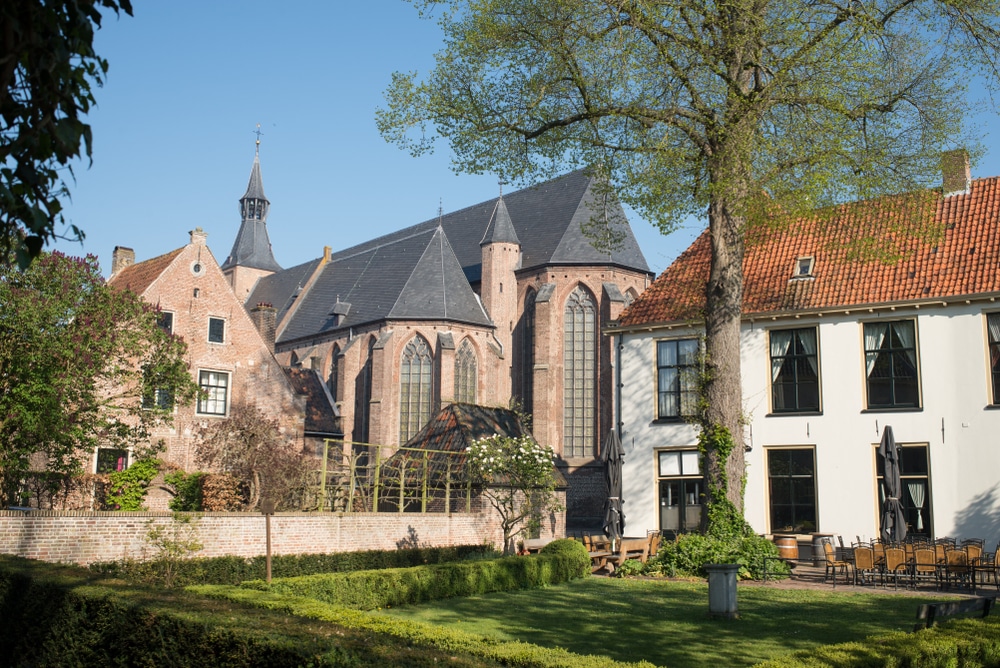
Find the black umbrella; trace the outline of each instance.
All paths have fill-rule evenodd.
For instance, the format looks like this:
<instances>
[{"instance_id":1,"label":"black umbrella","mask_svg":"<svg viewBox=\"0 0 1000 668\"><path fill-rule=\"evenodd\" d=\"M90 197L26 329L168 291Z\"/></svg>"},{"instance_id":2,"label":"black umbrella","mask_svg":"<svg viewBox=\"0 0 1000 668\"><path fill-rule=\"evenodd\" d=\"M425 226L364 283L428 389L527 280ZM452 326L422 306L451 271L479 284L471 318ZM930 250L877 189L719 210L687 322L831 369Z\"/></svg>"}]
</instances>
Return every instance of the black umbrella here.
<instances>
[{"instance_id":1,"label":"black umbrella","mask_svg":"<svg viewBox=\"0 0 1000 668\"><path fill-rule=\"evenodd\" d=\"M905 518L900 498L902 487L900 472L899 453L894 438L891 426L886 425L877 453L883 467L883 485L885 496L881 521L881 538L887 542L900 542L905 538L907 531Z\"/></svg>"},{"instance_id":2,"label":"black umbrella","mask_svg":"<svg viewBox=\"0 0 1000 668\"><path fill-rule=\"evenodd\" d=\"M625 519L622 510L622 467L624 452L619 438L615 429L611 429L602 452L602 459L605 469L605 476L608 492L605 509L604 532L613 540L619 540L624 534Z\"/></svg>"}]
</instances>

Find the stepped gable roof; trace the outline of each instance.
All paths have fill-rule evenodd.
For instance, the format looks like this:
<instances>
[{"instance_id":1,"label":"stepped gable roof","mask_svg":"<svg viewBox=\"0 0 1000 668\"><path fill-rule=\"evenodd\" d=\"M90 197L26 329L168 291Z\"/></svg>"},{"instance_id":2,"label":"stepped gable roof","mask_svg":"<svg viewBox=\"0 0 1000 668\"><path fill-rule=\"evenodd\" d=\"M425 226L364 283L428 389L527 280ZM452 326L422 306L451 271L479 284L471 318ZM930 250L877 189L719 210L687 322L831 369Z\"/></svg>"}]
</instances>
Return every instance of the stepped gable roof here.
<instances>
[{"instance_id":1,"label":"stepped gable roof","mask_svg":"<svg viewBox=\"0 0 1000 668\"><path fill-rule=\"evenodd\" d=\"M322 260L318 258L273 274L263 276L259 279L245 302L247 307L252 307L262 303L270 304L277 309L276 318L279 323L299 295L300 290L308 281Z\"/></svg>"},{"instance_id":2,"label":"stepped gable roof","mask_svg":"<svg viewBox=\"0 0 1000 668\"><path fill-rule=\"evenodd\" d=\"M111 277L108 282L117 287L123 287L141 296L185 248L181 247L170 252L126 267Z\"/></svg>"},{"instance_id":3,"label":"stepped gable roof","mask_svg":"<svg viewBox=\"0 0 1000 668\"><path fill-rule=\"evenodd\" d=\"M834 209L831 216L803 218L749 240L744 261L743 317L782 315L839 308L961 299L1000 292L1000 177L973 180L968 193L944 197L939 189L893 198L845 204ZM706 231L622 314L618 324L625 327L701 319L710 257L709 239ZM859 259L856 252L859 238L873 239L876 245L894 248L899 260ZM811 275L795 277L799 258L814 257ZM903 202L925 207L918 217L903 219L900 210ZM920 225L920 233L914 233L913 225Z\"/></svg>"},{"instance_id":4,"label":"stepped gable roof","mask_svg":"<svg viewBox=\"0 0 1000 668\"><path fill-rule=\"evenodd\" d=\"M305 436L330 437L343 438L343 433L339 426L339 416L336 410L333 399L323 381L315 370L302 368L284 368L285 373L288 377L295 392L306 397L306 402L304 432Z\"/></svg>"},{"instance_id":5,"label":"stepped gable roof","mask_svg":"<svg viewBox=\"0 0 1000 668\"><path fill-rule=\"evenodd\" d=\"M381 244L368 244L333 255L309 289L298 296L300 304L279 337L279 342L383 320L447 320L485 326L492 324L467 280L443 229L436 228L415 231L406 237L383 237ZM337 303L351 305L340 321L332 311Z\"/></svg>"}]
</instances>

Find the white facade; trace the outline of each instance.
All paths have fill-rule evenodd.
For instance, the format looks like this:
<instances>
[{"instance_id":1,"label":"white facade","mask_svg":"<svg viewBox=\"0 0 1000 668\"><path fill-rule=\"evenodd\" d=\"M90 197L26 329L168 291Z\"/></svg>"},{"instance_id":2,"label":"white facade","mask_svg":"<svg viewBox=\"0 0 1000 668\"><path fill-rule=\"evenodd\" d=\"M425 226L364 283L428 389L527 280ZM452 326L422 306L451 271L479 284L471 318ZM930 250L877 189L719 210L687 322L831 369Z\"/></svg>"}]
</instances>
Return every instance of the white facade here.
<instances>
[{"instance_id":1,"label":"white facade","mask_svg":"<svg viewBox=\"0 0 1000 668\"><path fill-rule=\"evenodd\" d=\"M746 518L759 534L824 532L843 535L845 542L879 536L879 492L875 451L885 426L891 425L904 454L903 504L908 507L909 532L933 536L980 537L989 542L1000 539L1000 405L993 393L987 314L1000 311L1000 304L986 298L874 308L843 308L805 316L745 320L742 339L742 374L747 451ZM697 471L670 469L669 473L694 475L660 477L659 453L696 448L696 429L683 421L658 420L657 342L699 337L699 330L683 327L655 328L646 327L612 333L620 347L621 395L619 406L625 455L623 500L627 534L636 535L677 521L678 490L687 502L698 488ZM914 322L918 396L915 407L869 408L864 323ZM773 408L770 337L773 330L808 329L815 331L819 392L818 409L777 413ZM803 470L790 482L797 491L791 493L780 462L812 460L812 484ZM666 454L662 465L672 468L680 458ZM808 519L811 487L815 522ZM695 521L699 508L690 507L689 520ZM915 510L923 487L923 510ZM783 521L791 513L797 518L796 525Z\"/></svg>"}]
</instances>

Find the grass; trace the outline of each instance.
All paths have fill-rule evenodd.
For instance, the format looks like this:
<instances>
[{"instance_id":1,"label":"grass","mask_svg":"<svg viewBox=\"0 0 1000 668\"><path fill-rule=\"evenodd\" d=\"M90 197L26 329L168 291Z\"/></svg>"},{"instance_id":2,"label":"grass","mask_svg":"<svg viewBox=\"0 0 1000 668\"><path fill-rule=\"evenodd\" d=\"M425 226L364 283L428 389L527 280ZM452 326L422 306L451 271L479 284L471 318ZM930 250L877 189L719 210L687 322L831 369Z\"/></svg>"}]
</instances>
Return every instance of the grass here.
<instances>
[{"instance_id":1,"label":"grass","mask_svg":"<svg viewBox=\"0 0 1000 668\"><path fill-rule=\"evenodd\" d=\"M386 615L435 625L450 626L469 632L565 649L580 654L602 654L621 661L647 661L672 668L691 668L707 666L747 666L788 652L864 638L873 634L912 629L919 598L889 595L741 587L738 592L739 620L709 619L706 583L600 578L587 578L548 588L448 600L382 611Z\"/></svg>"}]
</instances>

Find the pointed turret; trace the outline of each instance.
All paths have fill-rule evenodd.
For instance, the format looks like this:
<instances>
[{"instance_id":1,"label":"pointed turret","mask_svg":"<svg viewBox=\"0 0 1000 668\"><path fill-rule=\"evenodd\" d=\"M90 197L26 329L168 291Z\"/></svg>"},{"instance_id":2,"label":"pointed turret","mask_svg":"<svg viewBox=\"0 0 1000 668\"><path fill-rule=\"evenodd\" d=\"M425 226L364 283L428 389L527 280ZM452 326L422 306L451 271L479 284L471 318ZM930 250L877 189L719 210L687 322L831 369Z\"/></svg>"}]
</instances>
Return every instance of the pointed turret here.
<instances>
[{"instance_id":1,"label":"pointed turret","mask_svg":"<svg viewBox=\"0 0 1000 668\"><path fill-rule=\"evenodd\" d=\"M482 240L480 244L481 246L493 243L508 243L520 246L520 242L513 225L502 196L499 196L493 217L489 224Z\"/></svg>"},{"instance_id":2,"label":"pointed turret","mask_svg":"<svg viewBox=\"0 0 1000 668\"><path fill-rule=\"evenodd\" d=\"M513 357L510 353L514 326L517 320L518 288L516 273L521 267L521 246L501 191L481 242L481 268L480 295L484 307L496 327L495 336L503 348L509 372L502 375L501 382L505 384L511 382L509 370ZM505 385L504 392L510 392L510 385Z\"/></svg>"},{"instance_id":3,"label":"pointed turret","mask_svg":"<svg viewBox=\"0 0 1000 668\"><path fill-rule=\"evenodd\" d=\"M242 299L246 298L258 278L282 270L274 258L266 226L266 221L270 204L264 193L259 156L260 141L258 135L254 160L246 192L240 200L241 225L230 253L221 267L238 297Z\"/></svg>"}]
</instances>

